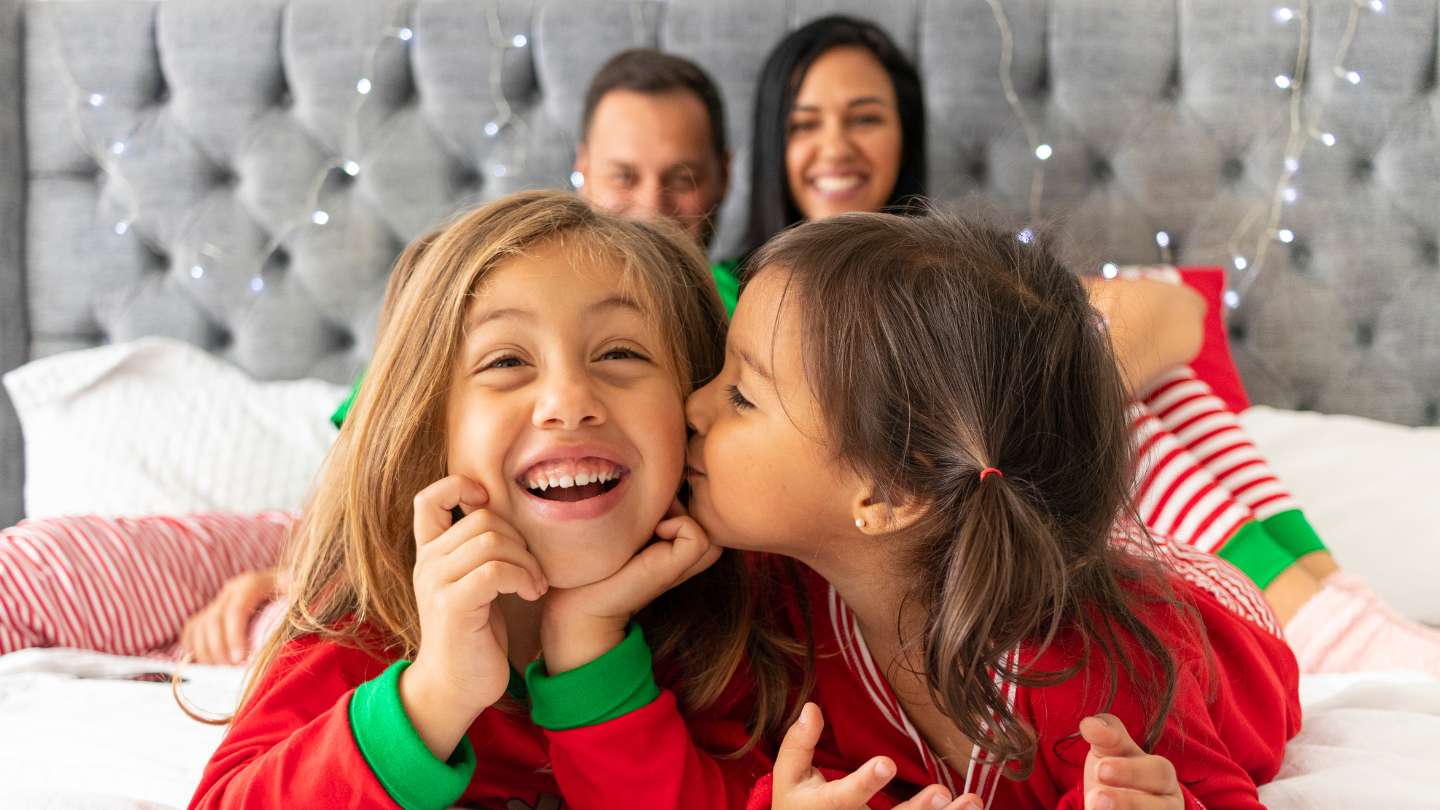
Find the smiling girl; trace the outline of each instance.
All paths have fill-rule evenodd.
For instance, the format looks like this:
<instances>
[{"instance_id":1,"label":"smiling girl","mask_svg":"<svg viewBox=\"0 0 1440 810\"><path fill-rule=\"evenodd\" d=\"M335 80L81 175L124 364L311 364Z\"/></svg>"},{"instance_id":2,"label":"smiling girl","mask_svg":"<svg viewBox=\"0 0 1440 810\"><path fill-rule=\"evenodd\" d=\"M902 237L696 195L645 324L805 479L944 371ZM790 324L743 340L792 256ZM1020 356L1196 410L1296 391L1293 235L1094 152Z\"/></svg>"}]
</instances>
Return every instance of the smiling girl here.
<instances>
[{"instance_id":1,"label":"smiling girl","mask_svg":"<svg viewBox=\"0 0 1440 810\"><path fill-rule=\"evenodd\" d=\"M722 561L691 519L666 515L681 483L685 449L684 395L719 370L725 316L697 247L666 226L625 222L600 214L569 194L517 194L469 213L408 249L389 292L387 323L361 393L332 451L297 534L291 599L284 623L260 657L255 680L192 800L193 807L372 806L445 807L458 802L497 806L606 807L725 807L740 804L770 761L757 739L783 721L787 670L766 629L751 624L751 589L734 555Z\"/></svg>"}]
</instances>

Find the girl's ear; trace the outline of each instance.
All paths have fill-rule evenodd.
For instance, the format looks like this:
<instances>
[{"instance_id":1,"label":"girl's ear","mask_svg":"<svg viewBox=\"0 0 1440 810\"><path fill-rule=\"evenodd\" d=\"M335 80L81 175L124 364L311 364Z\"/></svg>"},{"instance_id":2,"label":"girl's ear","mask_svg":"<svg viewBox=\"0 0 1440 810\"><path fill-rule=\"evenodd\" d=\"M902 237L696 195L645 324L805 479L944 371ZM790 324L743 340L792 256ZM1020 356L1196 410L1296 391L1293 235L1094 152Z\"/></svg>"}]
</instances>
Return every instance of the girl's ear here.
<instances>
[{"instance_id":1,"label":"girl's ear","mask_svg":"<svg viewBox=\"0 0 1440 810\"><path fill-rule=\"evenodd\" d=\"M928 514L930 503L914 498L887 494L872 482L869 482L856 493L851 510L856 530L870 536L877 536L908 530Z\"/></svg>"}]
</instances>

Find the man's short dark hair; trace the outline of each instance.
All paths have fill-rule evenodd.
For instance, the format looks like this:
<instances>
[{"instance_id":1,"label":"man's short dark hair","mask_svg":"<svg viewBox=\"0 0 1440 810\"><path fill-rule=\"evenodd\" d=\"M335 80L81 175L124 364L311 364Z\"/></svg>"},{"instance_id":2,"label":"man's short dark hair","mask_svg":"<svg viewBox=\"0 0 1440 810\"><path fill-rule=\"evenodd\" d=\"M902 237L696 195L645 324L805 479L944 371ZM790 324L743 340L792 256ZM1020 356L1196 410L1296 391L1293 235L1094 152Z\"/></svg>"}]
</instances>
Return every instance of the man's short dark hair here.
<instances>
[{"instance_id":1,"label":"man's short dark hair","mask_svg":"<svg viewBox=\"0 0 1440 810\"><path fill-rule=\"evenodd\" d=\"M689 91L700 99L707 111L711 140L716 155L722 160L728 151L723 101L714 82L704 70L689 60L648 48L638 48L620 52L605 63L594 75L586 94L581 125L581 142L588 140L589 128L595 111L604 95L616 90L625 90L651 95L675 91Z\"/></svg>"}]
</instances>

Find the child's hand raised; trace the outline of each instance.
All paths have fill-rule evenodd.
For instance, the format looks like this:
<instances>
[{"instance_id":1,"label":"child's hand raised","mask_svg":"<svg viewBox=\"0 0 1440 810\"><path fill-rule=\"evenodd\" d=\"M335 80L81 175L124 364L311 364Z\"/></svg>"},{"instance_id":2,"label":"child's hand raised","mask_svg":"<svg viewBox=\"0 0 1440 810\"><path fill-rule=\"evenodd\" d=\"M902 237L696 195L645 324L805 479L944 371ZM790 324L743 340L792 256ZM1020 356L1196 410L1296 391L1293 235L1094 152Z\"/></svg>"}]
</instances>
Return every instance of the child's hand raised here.
<instances>
[{"instance_id":1,"label":"child's hand raised","mask_svg":"<svg viewBox=\"0 0 1440 810\"><path fill-rule=\"evenodd\" d=\"M887 757L876 756L842 779L828 781L823 773L813 766L813 756L824 725L821 710L814 703L807 703L796 722L788 730L777 755L772 775L772 810L861 810L895 776L895 763ZM972 793L953 799L945 787L935 784L926 788L908 800L893 807L897 810L982 810L982 801Z\"/></svg>"},{"instance_id":2,"label":"child's hand raised","mask_svg":"<svg viewBox=\"0 0 1440 810\"><path fill-rule=\"evenodd\" d=\"M537 600L549 588L539 565L516 531L484 507L489 498L482 486L461 475L449 475L421 491L414 499L414 534L417 547L413 578L420 623L420 645L415 661L400 677L401 700L411 721L432 752L442 761L448 758L475 717L501 698L509 684L510 670L505 622L493 603L500 594L514 594L529 601ZM469 514L453 522L452 510L458 506Z\"/></svg>"},{"instance_id":3,"label":"child's hand raised","mask_svg":"<svg viewBox=\"0 0 1440 810\"><path fill-rule=\"evenodd\" d=\"M1086 810L1180 810L1185 804L1174 767L1167 758L1147 754L1134 742L1125 726L1114 715L1102 714L1086 718L1080 722L1080 734L1091 746L1084 768L1084 797Z\"/></svg>"},{"instance_id":4,"label":"child's hand raised","mask_svg":"<svg viewBox=\"0 0 1440 810\"><path fill-rule=\"evenodd\" d=\"M633 615L663 593L705 570L719 558L722 549L711 544L704 531L677 503L655 529L656 540L632 557L620 570L601 581L573 589L558 589L547 597L542 618L542 644L547 672L553 675L579 667L599 657L622 641L628 624Z\"/></svg>"}]
</instances>

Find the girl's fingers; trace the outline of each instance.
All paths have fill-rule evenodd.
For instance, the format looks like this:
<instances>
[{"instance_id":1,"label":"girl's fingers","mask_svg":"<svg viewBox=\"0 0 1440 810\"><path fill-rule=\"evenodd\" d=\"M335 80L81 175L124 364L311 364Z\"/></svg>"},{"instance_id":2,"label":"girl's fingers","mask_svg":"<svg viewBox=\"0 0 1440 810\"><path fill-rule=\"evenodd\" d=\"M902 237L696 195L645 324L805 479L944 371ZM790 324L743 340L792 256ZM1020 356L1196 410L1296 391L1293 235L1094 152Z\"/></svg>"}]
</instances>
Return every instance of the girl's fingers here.
<instances>
[{"instance_id":1,"label":"girl's fingers","mask_svg":"<svg viewBox=\"0 0 1440 810\"><path fill-rule=\"evenodd\" d=\"M789 791L807 779L813 772L812 762L815 748L824 725L822 713L814 703L806 702L797 719L786 732L778 751L772 773L773 785L777 796Z\"/></svg>"},{"instance_id":2,"label":"girl's fingers","mask_svg":"<svg viewBox=\"0 0 1440 810\"><path fill-rule=\"evenodd\" d=\"M488 503L488 492L477 483L463 475L453 474L431 484L417 493L414 499L414 516L413 527L417 546L423 546L443 534L453 523L451 510L458 506L467 513Z\"/></svg>"},{"instance_id":3,"label":"girl's fingers","mask_svg":"<svg viewBox=\"0 0 1440 810\"><path fill-rule=\"evenodd\" d=\"M425 547L426 553L445 557L472 539L488 532L497 532L514 538L524 546L523 538L512 526L489 509L477 508L458 521Z\"/></svg>"},{"instance_id":4,"label":"girl's fingers","mask_svg":"<svg viewBox=\"0 0 1440 810\"><path fill-rule=\"evenodd\" d=\"M889 757L877 756L843 778L829 782L819 789L818 794L824 797L825 807L863 808L896 774L896 766Z\"/></svg>"},{"instance_id":5,"label":"girl's fingers","mask_svg":"<svg viewBox=\"0 0 1440 810\"><path fill-rule=\"evenodd\" d=\"M439 561L437 575L441 583L456 582L489 561L502 561L523 569L529 574L536 590L542 594L549 587L539 563L523 543L501 532L487 531L477 537L473 537Z\"/></svg>"},{"instance_id":6,"label":"girl's fingers","mask_svg":"<svg viewBox=\"0 0 1440 810\"><path fill-rule=\"evenodd\" d=\"M512 563L496 560L491 560L480 565L448 588L449 594L442 591L443 597L447 602L453 599L458 601L448 606L454 609L475 609L490 605L501 594L514 594L528 601L539 599L541 593L529 571Z\"/></svg>"},{"instance_id":7,"label":"girl's fingers","mask_svg":"<svg viewBox=\"0 0 1440 810\"><path fill-rule=\"evenodd\" d=\"M892 810L959 810L964 805L958 805L951 795L949 790L942 785L934 784L916 794L908 800L896 805Z\"/></svg>"},{"instance_id":8,"label":"girl's fingers","mask_svg":"<svg viewBox=\"0 0 1440 810\"><path fill-rule=\"evenodd\" d=\"M1167 758L1156 756L1127 757L1102 757L1097 769L1099 783L1105 787L1122 788L1149 794L1164 795L1179 795L1179 785L1174 766Z\"/></svg>"},{"instance_id":9,"label":"girl's fingers","mask_svg":"<svg viewBox=\"0 0 1440 810\"><path fill-rule=\"evenodd\" d=\"M1184 803L1183 797L1178 794L1171 796L1162 796L1116 788L1089 789L1085 796L1085 810L1182 810Z\"/></svg>"},{"instance_id":10,"label":"girl's fingers","mask_svg":"<svg viewBox=\"0 0 1440 810\"><path fill-rule=\"evenodd\" d=\"M1146 756L1145 752L1134 742L1125 726L1112 714L1099 714L1082 719L1079 729L1082 737L1091 745L1090 755L1097 757L1117 757Z\"/></svg>"}]
</instances>

